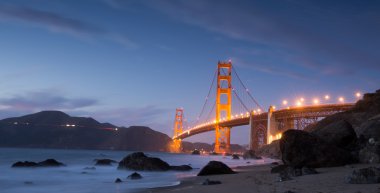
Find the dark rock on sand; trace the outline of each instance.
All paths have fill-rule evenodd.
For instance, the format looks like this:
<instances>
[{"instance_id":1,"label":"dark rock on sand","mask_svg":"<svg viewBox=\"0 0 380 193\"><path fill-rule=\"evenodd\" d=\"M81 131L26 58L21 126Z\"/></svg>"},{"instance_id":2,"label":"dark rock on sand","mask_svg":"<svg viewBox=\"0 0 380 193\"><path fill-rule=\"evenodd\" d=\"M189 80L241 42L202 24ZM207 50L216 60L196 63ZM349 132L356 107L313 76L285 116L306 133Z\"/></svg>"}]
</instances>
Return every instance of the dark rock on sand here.
<instances>
[{"instance_id":1,"label":"dark rock on sand","mask_svg":"<svg viewBox=\"0 0 380 193\"><path fill-rule=\"evenodd\" d=\"M181 165L179 166L170 166L171 171L172 170L181 171L188 171L193 169L191 166L187 165Z\"/></svg>"},{"instance_id":2,"label":"dark rock on sand","mask_svg":"<svg viewBox=\"0 0 380 193\"><path fill-rule=\"evenodd\" d=\"M369 184L380 183L380 168L374 167L368 167L370 168L356 169L346 178L346 182L352 184Z\"/></svg>"},{"instance_id":3,"label":"dark rock on sand","mask_svg":"<svg viewBox=\"0 0 380 193\"><path fill-rule=\"evenodd\" d=\"M375 140L374 138L370 138L365 144L363 148L359 150L359 161L362 163L380 163L380 142Z\"/></svg>"},{"instance_id":4,"label":"dark rock on sand","mask_svg":"<svg viewBox=\"0 0 380 193\"><path fill-rule=\"evenodd\" d=\"M133 180L141 179L142 177L139 173L135 172L133 173L126 178Z\"/></svg>"},{"instance_id":5,"label":"dark rock on sand","mask_svg":"<svg viewBox=\"0 0 380 193\"><path fill-rule=\"evenodd\" d=\"M221 181L215 181L207 179L201 184L204 185L214 185L221 184Z\"/></svg>"},{"instance_id":6,"label":"dark rock on sand","mask_svg":"<svg viewBox=\"0 0 380 193\"><path fill-rule=\"evenodd\" d=\"M112 166L112 163L117 163L117 161L110 159L95 159L96 163L95 165L100 166Z\"/></svg>"},{"instance_id":7,"label":"dark rock on sand","mask_svg":"<svg viewBox=\"0 0 380 193\"><path fill-rule=\"evenodd\" d=\"M127 156L121 161L119 163L118 169L125 169L138 170L159 171L166 171L170 169L170 168L169 164L158 158L152 157L148 157L142 152L137 152L130 154Z\"/></svg>"},{"instance_id":8,"label":"dark rock on sand","mask_svg":"<svg viewBox=\"0 0 380 193\"><path fill-rule=\"evenodd\" d=\"M323 139L329 143L333 144L338 147L345 149L352 150L354 149L357 141L357 137L355 131L350 123L344 120L341 120L331 123L324 127L315 130L310 133L314 134Z\"/></svg>"},{"instance_id":9,"label":"dark rock on sand","mask_svg":"<svg viewBox=\"0 0 380 193\"><path fill-rule=\"evenodd\" d=\"M233 170L223 163L218 161L210 161L206 166L202 168L200 172L199 171L198 176L214 175L223 174L235 174L235 172Z\"/></svg>"},{"instance_id":10,"label":"dark rock on sand","mask_svg":"<svg viewBox=\"0 0 380 193\"><path fill-rule=\"evenodd\" d=\"M115 183L121 183L123 181L119 178L118 177L115 181Z\"/></svg>"},{"instance_id":11,"label":"dark rock on sand","mask_svg":"<svg viewBox=\"0 0 380 193\"><path fill-rule=\"evenodd\" d=\"M280 147L282 155L282 159L284 164L297 168L301 168L305 166L314 168L321 167L327 167L340 166L348 164L355 162L355 160L349 151L340 148L332 144L313 134L304 131L298 130L289 130L284 132L282 137L280 141Z\"/></svg>"}]
</instances>

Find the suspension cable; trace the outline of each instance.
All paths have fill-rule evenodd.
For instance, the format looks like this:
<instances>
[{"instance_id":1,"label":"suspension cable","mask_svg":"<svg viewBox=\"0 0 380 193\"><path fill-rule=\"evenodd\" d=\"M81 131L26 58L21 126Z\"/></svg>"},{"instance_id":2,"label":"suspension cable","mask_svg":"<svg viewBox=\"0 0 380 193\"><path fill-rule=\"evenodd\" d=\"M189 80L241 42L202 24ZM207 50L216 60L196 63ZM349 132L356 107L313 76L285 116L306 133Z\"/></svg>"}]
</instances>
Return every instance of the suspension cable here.
<instances>
[{"instance_id":1,"label":"suspension cable","mask_svg":"<svg viewBox=\"0 0 380 193\"><path fill-rule=\"evenodd\" d=\"M202 109L197 118L195 124L196 126L199 122L200 117L203 115L203 114L207 103L210 95L211 93L212 88L215 82L215 80L217 73L217 69L216 69L213 77L211 85L209 89L208 94L205 99L205 101L202 107Z\"/></svg>"},{"instance_id":2,"label":"suspension cable","mask_svg":"<svg viewBox=\"0 0 380 193\"><path fill-rule=\"evenodd\" d=\"M259 108L263 110L263 109L260 104L256 101L249 91L247 87L245 86L240 78L237 73L234 67L232 66L233 71L236 76L238 79L240 83L244 88L246 92L247 92L251 99Z\"/></svg>"}]
</instances>

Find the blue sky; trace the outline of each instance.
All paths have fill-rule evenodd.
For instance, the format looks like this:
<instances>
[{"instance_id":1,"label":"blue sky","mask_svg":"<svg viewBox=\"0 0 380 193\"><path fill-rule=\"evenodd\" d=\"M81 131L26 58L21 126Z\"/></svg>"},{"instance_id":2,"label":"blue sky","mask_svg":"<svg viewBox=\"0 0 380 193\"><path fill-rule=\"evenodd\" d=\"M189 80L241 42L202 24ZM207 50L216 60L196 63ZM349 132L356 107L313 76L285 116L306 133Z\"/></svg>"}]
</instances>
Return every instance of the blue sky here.
<instances>
[{"instance_id":1,"label":"blue sky","mask_svg":"<svg viewBox=\"0 0 380 193\"><path fill-rule=\"evenodd\" d=\"M291 100L301 96L306 98L319 97L327 93L335 97L344 96L348 99L356 92L372 92L380 88L380 3L376 1L297 1L291 0L277 1L271 0L267 1L157 0L79 0L24 0L2 0L0 6L0 118L16 116L48 109L62 110L72 115L93 117L98 120L126 126L135 125L145 125L171 135L175 108L183 107L188 120L195 119L201 109L218 61L231 59L240 76L253 95L265 109L271 104L279 105L283 99ZM232 143L247 143L248 128L233 129ZM193 137L188 140L210 142L213 132Z\"/></svg>"}]
</instances>

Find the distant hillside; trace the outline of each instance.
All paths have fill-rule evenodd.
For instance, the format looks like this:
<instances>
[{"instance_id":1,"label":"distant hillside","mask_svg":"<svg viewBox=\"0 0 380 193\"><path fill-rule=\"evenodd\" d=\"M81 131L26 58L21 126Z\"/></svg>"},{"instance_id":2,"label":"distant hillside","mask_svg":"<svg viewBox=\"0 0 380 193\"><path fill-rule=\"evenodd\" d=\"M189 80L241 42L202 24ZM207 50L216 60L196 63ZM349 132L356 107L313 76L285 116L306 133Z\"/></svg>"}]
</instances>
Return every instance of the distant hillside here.
<instances>
[{"instance_id":1,"label":"distant hillside","mask_svg":"<svg viewBox=\"0 0 380 193\"><path fill-rule=\"evenodd\" d=\"M92 118L78 117L72 117L60 111L43 111L41 112L20 117L10 118L4 119L0 121L0 147L27 147L50 148L85 149L104 149L127 150L156 151L168 151L167 147L171 140L167 135L153 130L147 127L140 126L124 127L117 127L108 123L100 123Z\"/></svg>"}]
</instances>

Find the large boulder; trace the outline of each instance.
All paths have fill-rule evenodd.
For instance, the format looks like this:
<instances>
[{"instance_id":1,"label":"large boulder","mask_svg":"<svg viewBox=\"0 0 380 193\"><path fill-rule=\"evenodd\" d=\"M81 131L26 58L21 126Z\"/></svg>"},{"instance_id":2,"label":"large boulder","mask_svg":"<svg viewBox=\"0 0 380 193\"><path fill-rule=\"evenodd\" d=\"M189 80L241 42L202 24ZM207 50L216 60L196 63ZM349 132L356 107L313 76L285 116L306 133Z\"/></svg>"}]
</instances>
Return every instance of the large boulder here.
<instances>
[{"instance_id":1,"label":"large boulder","mask_svg":"<svg viewBox=\"0 0 380 193\"><path fill-rule=\"evenodd\" d=\"M200 172L199 171L198 176L214 175L223 174L235 174L235 172L225 164L221 162L217 161L210 161L206 166L202 168Z\"/></svg>"},{"instance_id":2,"label":"large boulder","mask_svg":"<svg viewBox=\"0 0 380 193\"><path fill-rule=\"evenodd\" d=\"M356 169L346 178L346 182L352 184L369 184L380 183L380 168L374 167L370 167L368 168Z\"/></svg>"},{"instance_id":3,"label":"large boulder","mask_svg":"<svg viewBox=\"0 0 380 193\"><path fill-rule=\"evenodd\" d=\"M130 154L123 159L123 160L119 162L118 169L125 169L138 170L159 171L166 171L170 169L170 165L164 161L158 158L152 157L148 157L142 152L136 152L131 154Z\"/></svg>"},{"instance_id":4,"label":"large boulder","mask_svg":"<svg viewBox=\"0 0 380 193\"><path fill-rule=\"evenodd\" d=\"M360 163L380 163L380 142L374 139L375 138L371 138L365 142L364 145L359 151L358 155Z\"/></svg>"},{"instance_id":5,"label":"large boulder","mask_svg":"<svg viewBox=\"0 0 380 193\"><path fill-rule=\"evenodd\" d=\"M335 122L331 123L324 127L315 130L310 133L312 133L330 143L335 145L336 146L341 148L350 150L354 149L357 141L357 137L355 131L350 123L344 120L340 120Z\"/></svg>"},{"instance_id":6,"label":"large boulder","mask_svg":"<svg viewBox=\"0 0 380 193\"><path fill-rule=\"evenodd\" d=\"M15 163L11 166L14 167L37 167L38 165L38 163L34 162L27 161L21 162L23 161L19 161Z\"/></svg>"},{"instance_id":7,"label":"large boulder","mask_svg":"<svg viewBox=\"0 0 380 193\"><path fill-rule=\"evenodd\" d=\"M334 144L330 143L315 135L304 131L298 130L289 130L284 132L282 137L280 141L280 148L282 155L282 159L285 164L297 168L301 168L305 166L314 168L321 167L328 167L339 166L351 163L355 161L353 157L349 151L340 148L335 146Z\"/></svg>"}]
</instances>

